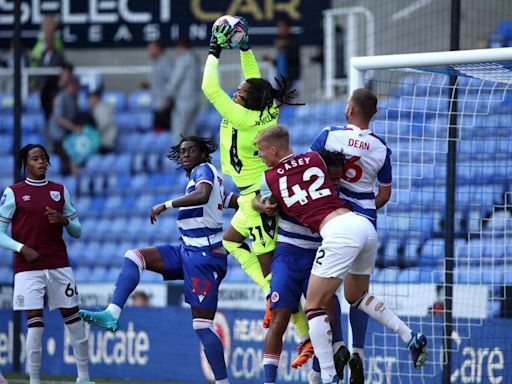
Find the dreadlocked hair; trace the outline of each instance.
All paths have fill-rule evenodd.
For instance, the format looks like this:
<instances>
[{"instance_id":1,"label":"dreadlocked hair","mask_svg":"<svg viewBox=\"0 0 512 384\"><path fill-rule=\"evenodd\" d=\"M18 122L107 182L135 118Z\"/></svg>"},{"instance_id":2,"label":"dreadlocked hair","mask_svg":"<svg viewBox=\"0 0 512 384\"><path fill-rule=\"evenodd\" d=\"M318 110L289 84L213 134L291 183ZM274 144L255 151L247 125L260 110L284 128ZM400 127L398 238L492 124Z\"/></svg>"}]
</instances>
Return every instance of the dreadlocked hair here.
<instances>
[{"instance_id":1,"label":"dreadlocked hair","mask_svg":"<svg viewBox=\"0 0 512 384\"><path fill-rule=\"evenodd\" d=\"M319 153L328 168L339 168L344 166L346 162L346 158L343 153L342 151L338 152L334 151L331 151L324 149L319 152Z\"/></svg>"},{"instance_id":2,"label":"dreadlocked hair","mask_svg":"<svg viewBox=\"0 0 512 384\"><path fill-rule=\"evenodd\" d=\"M296 89L288 89L288 81L284 76L280 76L280 78L274 78L278 88L274 88L268 80L260 78L250 78L245 81L250 85L247 90L246 103L245 107L252 110L260 111L260 119L266 109L270 113L270 110L274 104L275 99L278 108L284 104L295 106L306 105L303 103L294 103L290 102L295 98Z\"/></svg>"},{"instance_id":3,"label":"dreadlocked hair","mask_svg":"<svg viewBox=\"0 0 512 384\"><path fill-rule=\"evenodd\" d=\"M194 142L198 146L200 150L205 156L205 162L211 163L212 159L211 154L217 150L218 146L215 141L213 137L207 138L191 135L193 136L181 136L181 139L179 143L175 145L170 147L167 156L168 159L174 162L178 165L177 169L182 168L180 157L180 148L182 143L187 141Z\"/></svg>"},{"instance_id":4,"label":"dreadlocked hair","mask_svg":"<svg viewBox=\"0 0 512 384\"><path fill-rule=\"evenodd\" d=\"M19 174L23 168L25 171L28 160L28 156L30 151L35 148L40 148L44 153L46 157L48 166L50 166L50 156L44 146L43 146L39 144L27 144L18 151L16 155L16 166Z\"/></svg>"}]
</instances>

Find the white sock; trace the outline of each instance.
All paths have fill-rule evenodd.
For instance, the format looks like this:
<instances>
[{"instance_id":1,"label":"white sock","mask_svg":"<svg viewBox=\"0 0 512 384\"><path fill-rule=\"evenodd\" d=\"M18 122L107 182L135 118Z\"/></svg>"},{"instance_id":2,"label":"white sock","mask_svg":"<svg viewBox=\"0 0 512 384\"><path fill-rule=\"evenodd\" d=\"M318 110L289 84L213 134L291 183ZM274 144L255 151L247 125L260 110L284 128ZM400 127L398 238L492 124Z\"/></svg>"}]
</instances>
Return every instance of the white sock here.
<instances>
[{"instance_id":1,"label":"white sock","mask_svg":"<svg viewBox=\"0 0 512 384\"><path fill-rule=\"evenodd\" d=\"M406 344L411 340L411 330L400 318L384 305L383 301L373 295L367 293L353 305L355 306L383 325L397 333Z\"/></svg>"},{"instance_id":2,"label":"white sock","mask_svg":"<svg viewBox=\"0 0 512 384\"><path fill-rule=\"evenodd\" d=\"M79 380L89 380L89 368L88 370L89 354L88 337L85 328L85 324L81 320L75 322L71 324L65 324L68 331L73 349L77 371L77 375Z\"/></svg>"},{"instance_id":3,"label":"white sock","mask_svg":"<svg viewBox=\"0 0 512 384\"><path fill-rule=\"evenodd\" d=\"M29 327L27 331L26 347L27 355L27 361L28 371L30 378L30 384L40 384L40 374L42 351L42 338L44 327ZM34 318L28 320L28 322L33 321L37 319L42 322L42 318Z\"/></svg>"},{"instance_id":4,"label":"white sock","mask_svg":"<svg viewBox=\"0 0 512 384\"><path fill-rule=\"evenodd\" d=\"M120 316L122 311L122 308L115 304L111 303L107 306L107 310L109 310L114 318L118 320Z\"/></svg>"},{"instance_id":5,"label":"white sock","mask_svg":"<svg viewBox=\"0 0 512 384\"><path fill-rule=\"evenodd\" d=\"M333 345L333 354L335 354L342 346L346 346L345 345L344 341L337 341L339 342L334 342Z\"/></svg>"},{"instance_id":6,"label":"white sock","mask_svg":"<svg viewBox=\"0 0 512 384\"><path fill-rule=\"evenodd\" d=\"M229 382L228 378L227 378L220 380L216 380L215 383L218 384L229 384Z\"/></svg>"},{"instance_id":7,"label":"white sock","mask_svg":"<svg viewBox=\"0 0 512 384\"><path fill-rule=\"evenodd\" d=\"M364 350L361 348L353 347L352 354L357 353L363 362L364 362Z\"/></svg>"},{"instance_id":8,"label":"white sock","mask_svg":"<svg viewBox=\"0 0 512 384\"><path fill-rule=\"evenodd\" d=\"M308 319L310 337L315 351L315 356L318 358L321 371L322 382L331 382L336 373L334 365L332 338L332 332L326 312L322 309L313 309L307 311L306 315Z\"/></svg>"}]
</instances>

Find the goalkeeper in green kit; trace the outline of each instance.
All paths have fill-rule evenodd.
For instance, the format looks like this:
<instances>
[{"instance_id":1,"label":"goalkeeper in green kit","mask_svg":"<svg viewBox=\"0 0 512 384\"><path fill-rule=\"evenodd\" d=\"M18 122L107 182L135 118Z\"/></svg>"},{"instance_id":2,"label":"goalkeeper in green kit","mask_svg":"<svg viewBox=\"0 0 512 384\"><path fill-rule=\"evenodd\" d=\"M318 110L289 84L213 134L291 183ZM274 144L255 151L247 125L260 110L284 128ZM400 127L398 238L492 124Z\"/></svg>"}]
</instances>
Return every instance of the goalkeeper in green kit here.
<instances>
[{"instance_id":1,"label":"goalkeeper in green kit","mask_svg":"<svg viewBox=\"0 0 512 384\"><path fill-rule=\"evenodd\" d=\"M227 43L234 31L233 27L225 24L213 27L209 51L205 66L202 84L202 91L223 118L220 127L220 146L221 164L223 173L230 175L240 191L238 202L239 208L224 235L223 244L226 250L236 258L243 269L264 291L268 296L270 287L270 263L277 239L277 218L262 214L252 209L252 200L259 192L262 174L268 168L258 155L258 150L254 143L254 139L260 131L277 123L280 105L285 104L293 97L294 90L287 90L286 80L277 81L277 89L273 88L269 81L262 79L256 59L249 45L247 33L240 46L240 59L245 80L240 84L232 99L220 86L218 76L218 68L221 49L230 47ZM291 316L301 341L308 338L308 327L302 308ZM270 321L269 298L267 298L267 310L262 325L267 328ZM252 241L252 251L244 240L249 237ZM247 32L248 26L243 18L239 18L244 22ZM298 359L303 351L299 350Z\"/></svg>"}]
</instances>

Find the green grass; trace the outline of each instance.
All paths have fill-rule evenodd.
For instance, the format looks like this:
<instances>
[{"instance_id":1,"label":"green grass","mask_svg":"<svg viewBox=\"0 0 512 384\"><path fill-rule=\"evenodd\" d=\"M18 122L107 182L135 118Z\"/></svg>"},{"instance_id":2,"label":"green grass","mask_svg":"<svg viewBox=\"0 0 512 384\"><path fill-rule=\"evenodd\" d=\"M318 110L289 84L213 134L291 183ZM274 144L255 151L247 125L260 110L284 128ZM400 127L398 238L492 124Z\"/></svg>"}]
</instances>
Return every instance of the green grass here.
<instances>
[{"instance_id":1,"label":"green grass","mask_svg":"<svg viewBox=\"0 0 512 384\"><path fill-rule=\"evenodd\" d=\"M138 381L130 380L108 379L100 379L92 378L95 383L120 383L145 384L151 383L166 384L181 384L173 381ZM41 380L42 384L65 383L74 384L76 380L76 377L70 376L58 376L42 375ZM28 376L23 374L7 373L3 373L4 376L10 384L21 383L29 383Z\"/></svg>"}]
</instances>

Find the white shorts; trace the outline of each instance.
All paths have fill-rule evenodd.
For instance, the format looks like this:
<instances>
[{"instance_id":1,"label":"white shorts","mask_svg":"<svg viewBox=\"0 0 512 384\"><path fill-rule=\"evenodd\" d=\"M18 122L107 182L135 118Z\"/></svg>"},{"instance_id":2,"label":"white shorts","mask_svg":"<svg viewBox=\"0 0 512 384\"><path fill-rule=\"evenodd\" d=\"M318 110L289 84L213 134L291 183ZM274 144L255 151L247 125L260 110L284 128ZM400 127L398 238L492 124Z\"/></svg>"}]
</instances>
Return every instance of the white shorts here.
<instances>
[{"instance_id":1,"label":"white shorts","mask_svg":"<svg viewBox=\"0 0 512 384\"><path fill-rule=\"evenodd\" d=\"M324 278L329 278L333 277L342 279L349 273L364 275L370 275L374 269L378 244L376 230L369 220L352 212L336 217L323 226L320 231L323 241L316 254L311 273L316 276Z\"/></svg>"},{"instance_id":2,"label":"white shorts","mask_svg":"<svg viewBox=\"0 0 512 384\"><path fill-rule=\"evenodd\" d=\"M50 269L20 272L15 274L13 301L13 310L32 310L44 308L44 296L47 295L48 305L49 309L53 310L57 308L72 308L79 305L79 298L71 267L63 267L65 268Z\"/></svg>"}]
</instances>

